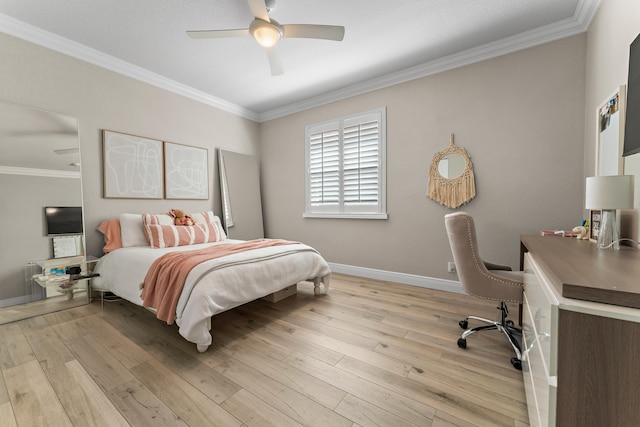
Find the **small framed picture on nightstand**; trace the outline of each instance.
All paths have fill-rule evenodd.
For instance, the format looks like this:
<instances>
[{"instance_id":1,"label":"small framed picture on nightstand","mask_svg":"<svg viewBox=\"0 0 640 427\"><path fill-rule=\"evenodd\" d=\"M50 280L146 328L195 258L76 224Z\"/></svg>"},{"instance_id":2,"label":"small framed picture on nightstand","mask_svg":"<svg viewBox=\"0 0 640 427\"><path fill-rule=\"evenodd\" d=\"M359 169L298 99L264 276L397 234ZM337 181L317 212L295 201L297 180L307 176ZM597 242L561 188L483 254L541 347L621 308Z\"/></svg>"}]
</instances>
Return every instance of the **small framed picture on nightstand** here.
<instances>
[{"instance_id":1,"label":"small framed picture on nightstand","mask_svg":"<svg viewBox=\"0 0 640 427\"><path fill-rule=\"evenodd\" d=\"M82 236L59 236L57 237L53 237L52 239L54 258L63 258L77 256L84 253L82 246Z\"/></svg>"},{"instance_id":2,"label":"small framed picture on nightstand","mask_svg":"<svg viewBox=\"0 0 640 427\"><path fill-rule=\"evenodd\" d=\"M597 241L601 226L602 214L601 210L591 210L590 213L589 224L590 228L589 229L589 239L592 241Z\"/></svg>"}]
</instances>

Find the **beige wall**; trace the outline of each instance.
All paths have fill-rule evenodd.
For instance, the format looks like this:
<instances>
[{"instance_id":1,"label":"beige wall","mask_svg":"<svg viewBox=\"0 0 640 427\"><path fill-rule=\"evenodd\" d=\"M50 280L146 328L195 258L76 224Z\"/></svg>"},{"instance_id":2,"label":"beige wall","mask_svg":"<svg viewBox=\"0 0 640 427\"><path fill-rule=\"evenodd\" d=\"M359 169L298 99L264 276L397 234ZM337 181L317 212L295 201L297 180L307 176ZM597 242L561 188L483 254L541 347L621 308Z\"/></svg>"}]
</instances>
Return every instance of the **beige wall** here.
<instances>
[{"instance_id":1,"label":"beige wall","mask_svg":"<svg viewBox=\"0 0 640 427\"><path fill-rule=\"evenodd\" d=\"M16 206L16 212L20 212L19 216L13 214L14 220L5 220L0 225L0 307L4 305L2 300L11 299L21 303L27 301L18 299L24 296L27 291L25 287L25 264L53 257L53 250L50 238L46 237L46 228L43 212L44 206L79 206L81 202L81 191L79 179L0 174L0 202L4 206ZM20 245L14 244L21 241Z\"/></svg>"},{"instance_id":2,"label":"beige wall","mask_svg":"<svg viewBox=\"0 0 640 427\"><path fill-rule=\"evenodd\" d=\"M90 253L100 253L101 237L93 229L103 220L124 211L163 211L178 204L174 202L111 200L102 199L101 129L108 129L209 148L210 200L178 202L186 210L219 208L215 147L261 156L266 235L302 240L318 247L330 262L446 279L455 279L445 268L451 258L441 217L451 211L426 198L427 174L432 155L447 146L449 133L454 132L457 143L467 149L475 165L478 197L463 208L476 216L484 258L517 266L518 236L545 227L572 228L583 216L584 177L593 174L595 134L593 118L596 105L619 85L627 82L628 46L640 29L640 13L633 0L610 0L602 3L587 35L581 35L351 98L260 124L0 33L0 53L4 61L0 71L0 100L70 115L79 118L88 247ZM388 217L387 221L304 219L304 125L382 106L388 107ZM625 159L625 172L640 176L640 154ZM636 185L636 208L640 203L640 185Z\"/></svg>"},{"instance_id":3,"label":"beige wall","mask_svg":"<svg viewBox=\"0 0 640 427\"><path fill-rule=\"evenodd\" d=\"M602 2L598 11L588 31L588 41L586 69L585 142L585 176L593 176L595 169L595 156L596 124L594 120L598 105L602 102L622 84L627 84L628 72L629 46L640 32L640 5L637 0L608 0ZM622 236L640 240L640 229L638 217L638 209L640 209L640 154L624 157L624 174L635 175L635 210L624 212Z\"/></svg>"},{"instance_id":4,"label":"beige wall","mask_svg":"<svg viewBox=\"0 0 640 427\"><path fill-rule=\"evenodd\" d=\"M582 219L584 99L586 36L580 35L347 99L264 123L260 127L263 197L267 236L301 240L315 246L330 262L435 278L457 279L445 269L451 257L442 217L452 211L425 197L428 180L428 170L433 154L447 147L450 133L454 133L457 144L467 149L474 164L478 197L462 208L476 216L483 258L518 268L520 233L536 233L541 228L572 228ZM387 106L387 192L388 220L302 219L304 206L304 126L308 124L383 106Z\"/></svg>"},{"instance_id":5,"label":"beige wall","mask_svg":"<svg viewBox=\"0 0 640 427\"><path fill-rule=\"evenodd\" d=\"M258 135L258 124L251 121L158 88L12 37L0 33L0 100L77 117L79 122L85 218L88 254L101 255L102 237L95 229L102 220L116 216L123 212L164 212L171 208L180 208L188 211L213 210L220 213L219 190L217 175L216 147L248 154L259 154ZM102 198L102 152L101 129L105 129L206 148L209 156L209 201L166 201L118 200Z\"/></svg>"}]
</instances>

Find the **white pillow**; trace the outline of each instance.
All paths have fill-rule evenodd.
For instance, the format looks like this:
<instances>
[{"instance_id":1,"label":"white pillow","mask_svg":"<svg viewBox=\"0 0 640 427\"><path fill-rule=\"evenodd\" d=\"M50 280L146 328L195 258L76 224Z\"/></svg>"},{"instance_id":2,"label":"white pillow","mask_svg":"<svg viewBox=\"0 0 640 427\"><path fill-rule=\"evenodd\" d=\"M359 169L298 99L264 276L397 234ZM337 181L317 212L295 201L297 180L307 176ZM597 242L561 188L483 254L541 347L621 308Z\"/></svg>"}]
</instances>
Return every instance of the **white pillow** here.
<instances>
[{"instance_id":1,"label":"white pillow","mask_svg":"<svg viewBox=\"0 0 640 427\"><path fill-rule=\"evenodd\" d=\"M150 246L145 236L143 223L142 214L134 214L124 213L119 216L121 231L122 243L122 247L143 246Z\"/></svg>"}]
</instances>

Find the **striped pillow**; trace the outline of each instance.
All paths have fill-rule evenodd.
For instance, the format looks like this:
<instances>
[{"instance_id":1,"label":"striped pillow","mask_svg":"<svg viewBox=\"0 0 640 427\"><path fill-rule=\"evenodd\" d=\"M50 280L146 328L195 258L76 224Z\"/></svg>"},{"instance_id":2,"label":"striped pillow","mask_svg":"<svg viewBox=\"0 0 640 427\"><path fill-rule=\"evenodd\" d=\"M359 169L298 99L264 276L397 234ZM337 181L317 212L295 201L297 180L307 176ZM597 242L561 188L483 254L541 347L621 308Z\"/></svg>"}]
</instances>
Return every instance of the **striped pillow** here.
<instances>
[{"instance_id":1,"label":"striped pillow","mask_svg":"<svg viewBox=\"0 0 640 427\"><path fill-rule=\"evenodd\" d=\"M220 220L212 211L203 211L189 214L195 224L211 223L212 224L217 223L221 225ZM169 214L145 214L142 216L147 216L150 223L164 225L174 225L174 218Z\"/></svg>"},{"instance_id":2,"label":"striped pillow","mask_svg":"<svg viewBox=\"0 0 640 427\"><path fill-rule=\"evenodd\" d=\"M220 224L220 220L217 216L216 217L212 211L203 211L205 212L191 213L190 215L195 224L204 223L216 223L216 221Z\"/></svg>"},{"instance_id":3,"label":"striped pillow","mask_svg":"<svg viewBox=\"0 0 640 427\"><path fill-rule=\"evenodd\" d=\"M213 222L203 223L197 223L192 226L183 226L167 225L162 223L163 221L155 215L145 214L143 220L145 230L145 234L152 248L163 248L221 241L225 240L226 236L221 226L219 218L213 217Z\"/></svg>"}]
</instances>

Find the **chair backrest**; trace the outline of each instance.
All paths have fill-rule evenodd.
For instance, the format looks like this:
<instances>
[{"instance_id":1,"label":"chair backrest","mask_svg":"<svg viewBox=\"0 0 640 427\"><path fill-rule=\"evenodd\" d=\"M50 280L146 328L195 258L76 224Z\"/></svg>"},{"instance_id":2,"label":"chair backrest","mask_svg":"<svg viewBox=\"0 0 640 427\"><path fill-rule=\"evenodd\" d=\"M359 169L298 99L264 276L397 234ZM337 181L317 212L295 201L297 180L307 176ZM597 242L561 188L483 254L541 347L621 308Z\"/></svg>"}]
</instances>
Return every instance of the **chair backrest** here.
<instances>
[{"instance_id":1,"label":"chair backrest","mask_svg":"<svg viewBox=\"0 0 640 427\"><path fill-rule=\"evenodd\" d=\"M486 299L508 302L522 303L523 285L523 279L522 272L517 272L498 270L489 270L479 254L477 242L475 225L472 217L467 212L456 212L445 216L445 224L459 279L466 293L472 295Z\"/></svg>"},{"instance_id":2,"label":"chair backrest","mask_svg":"<svg viewBox=\"0 0 640 427\"><path fill-rule=\"evenodd\" d=\"M465 212L461 211L445 215L445 225L447 232L450 245L459 279L466 292L475 295L482 295L482 288L484 280L490 274L479 255L476 235L475 224L472 216Z\"/></svg>"}]
</instances>

